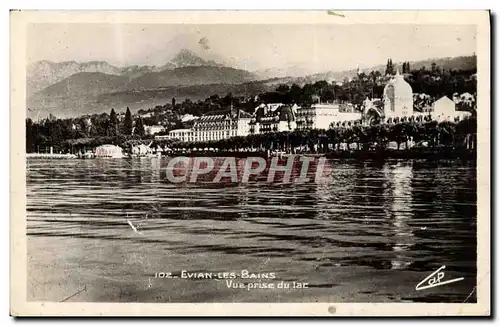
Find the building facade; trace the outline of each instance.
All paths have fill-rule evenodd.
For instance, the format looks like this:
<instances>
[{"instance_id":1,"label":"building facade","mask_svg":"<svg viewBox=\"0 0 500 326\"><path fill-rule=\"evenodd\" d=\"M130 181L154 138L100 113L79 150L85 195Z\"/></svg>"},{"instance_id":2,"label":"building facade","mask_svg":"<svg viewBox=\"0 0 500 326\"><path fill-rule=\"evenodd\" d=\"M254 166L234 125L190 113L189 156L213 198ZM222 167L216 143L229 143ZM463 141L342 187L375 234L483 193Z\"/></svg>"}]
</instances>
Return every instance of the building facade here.
<instances>
[{"instance_id":1,"label":"building facade","mask_svg":"<svg viewBox=\"0 0 500 326\"><path fill-rule=\"evenodd\" d=\"M439 122L446 121L459 121L471 116L471 112L465 111L461 111L457 110L457 104L451 99L446 96L444 96L439 99L435 101L429 109L422 113L416 115L429 116L434 120Z\"/></svg>"},{"instance_id":2,"label":"building facade","mask_svg":"<svg viewBox=\"0 0 500 326\"><path fill-rule=\"evenodd\" d=\"M162 136L156 136L155 138L160 140L163 139L178 140L184 142L202 142L215 141L237 136L245 136L249 134L250 127L251 115L243 111L231 109L229 112L216 113L204 115L197 119L191 129L181 129L171 130L168 135Z\"/></svg>"},{"instance_id":3,"label":"building facade","mask_svg":"<svg viewBox=\"0 0 500 326\"><path fill-rule=\"evenodd\" d=\"M255 108L254 116L250 121L249 133L254 134L274 132L292 131L296 129L296 122L298 107L297 105L287 105L280 103L274 103L272 104L262 104Z\"/></svg>"},{"instance_id":4,"label":"building facade","mask_svg":"<svg viewBox=\"0 0 500 326\"><path fill-rule=\"evenodd\" d=\"M165 131L165 127L161 125L150 125L152 126L145 125L144 127L146 134L151 135L152 135Z\"/></svg>"},{"instance_id":5,"label":"building facade","mask_svg":"<svg viewBox=\"0 0 500 326\"><path fill-rule=\"evenodd\" d=\"M404 79L403 75L399 74L398 70L396 74L385 86L383 93L384 109L384 114L386 118L403 117L413 116L413 92L411 87Z\"/></svg>"},{"instance_id":6,"label":"building facade","mask_svg":"<svg viewBox=\"0 0 500 326\"><path fill-rule=\"evenodd\" d=\"M170 131L169 131L168 135L155 136L155 139L160 140L167 140L165 139L172 140L177 140L183 142L189 142L194 141L194 135L192 129L175 129Z\"/></svg>"},{"instance_id":7,"label":"building facade","mask_svg":"<svg viewBox=\"0 0 500 326\"><path fill-rule=\"evenodd\" d=\"M251 115L243 111L231 109L229 112L218 114L208 114L201 117L195 122L192 129L194 136L194 141L198 141L202 142L219 140L237 136L245 136L249 134Z\"/></svg>"}]
</instances>

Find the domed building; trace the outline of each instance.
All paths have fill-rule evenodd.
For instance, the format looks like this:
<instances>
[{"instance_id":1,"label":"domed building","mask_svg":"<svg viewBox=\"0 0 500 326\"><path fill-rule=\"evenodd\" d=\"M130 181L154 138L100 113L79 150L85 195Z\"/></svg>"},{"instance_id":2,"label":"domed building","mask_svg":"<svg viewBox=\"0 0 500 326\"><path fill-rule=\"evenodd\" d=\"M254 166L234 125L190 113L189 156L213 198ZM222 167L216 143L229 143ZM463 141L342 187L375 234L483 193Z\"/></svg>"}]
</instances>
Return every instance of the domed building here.
<instances>
[{"instance_id":1,"label":"domed building","mask_svg":"<svg viewBox=\"0 0 500 326\"><path fill-rule=\"evenodd\" d=\"M413 92L411 86L405 81L403 76L397 71L396 75L388 82L383 91L384 111L385 118L400 117L410 116L413 115Z\"/></svg>"}]
</instances>

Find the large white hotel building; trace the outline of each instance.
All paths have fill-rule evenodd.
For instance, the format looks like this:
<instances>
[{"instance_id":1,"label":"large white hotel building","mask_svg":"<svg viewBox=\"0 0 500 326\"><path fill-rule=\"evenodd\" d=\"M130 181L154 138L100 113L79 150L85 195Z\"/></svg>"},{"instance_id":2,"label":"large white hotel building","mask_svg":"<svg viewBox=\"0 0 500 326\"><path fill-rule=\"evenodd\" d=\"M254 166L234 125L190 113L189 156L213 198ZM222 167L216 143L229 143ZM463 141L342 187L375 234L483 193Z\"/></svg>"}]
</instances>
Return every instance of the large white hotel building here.
<instances>
[{"instance_id":1,"label":"large white hotel building","mask_svg":"<svg viewBox=\"0 0 500 326\"><path fill-rule=\"evenodd\" d=\"M238 136L245 136L249 134L250 126L252 115L244 111L231 109L227 112L219 112L217 113L204 115L197 119L191 129L179 129L171 130L168 135L154 137L157 139L176 139L185 142L203 142L223 139Z\"/></svg>"}]
</instances>

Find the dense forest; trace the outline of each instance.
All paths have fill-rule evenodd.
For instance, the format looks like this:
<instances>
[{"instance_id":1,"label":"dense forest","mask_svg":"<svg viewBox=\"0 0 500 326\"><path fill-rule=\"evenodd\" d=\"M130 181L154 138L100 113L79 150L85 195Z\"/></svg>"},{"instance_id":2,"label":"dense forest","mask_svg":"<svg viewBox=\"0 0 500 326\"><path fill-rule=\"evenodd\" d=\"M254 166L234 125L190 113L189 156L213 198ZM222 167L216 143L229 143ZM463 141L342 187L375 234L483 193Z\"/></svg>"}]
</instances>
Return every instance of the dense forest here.
<instances>
[{"instance_id":1,"label":"dense forest","mask_svg":"<svg viewBox=\"0 0 500 326\"><path fill-rule=\"evenodd\" d=\"M181 117L187 114L197 116L216 111L226 110L231 106L253 113L256 106L261 103L295 103L305 106L318 102L352 102L360 110L364 98L381 98L385 86L395 69L390 58L387 63L385 75L378 71L372 71L367 74L360 72L356 78L335 82L320 81L312 84L298 85L278 85L274 91L261 93L250 97L238 97L228 94L223 97L216 95L211 96L202 101L194 102L188 99L180 103L173 102L153 108L140 110L133 116L127 107L126 112L117 113L114 108L108 113L89 115L67 119L59 119L51 115L47 118L37 121L26 119L26 151L31 152L45 151L51 146L57 151L70 151L77 146L96 146L106 143L120 144L125 146L154 138L145 132L144 125L164 125L167 131L172 129L190 127L190 122L183 122ZM415 111L422 111L424 106L445 95L451 98L456 94L468 93L476 98L476 70L445 70L435 65L412 70L409 63L403 63L402 72L406 81L412 86L414 94L418 96L414 106ZM468 102L462 109L474 111L474 107ZM418 101L422 97L427 101Z\"/></svg>"}]
</instances>

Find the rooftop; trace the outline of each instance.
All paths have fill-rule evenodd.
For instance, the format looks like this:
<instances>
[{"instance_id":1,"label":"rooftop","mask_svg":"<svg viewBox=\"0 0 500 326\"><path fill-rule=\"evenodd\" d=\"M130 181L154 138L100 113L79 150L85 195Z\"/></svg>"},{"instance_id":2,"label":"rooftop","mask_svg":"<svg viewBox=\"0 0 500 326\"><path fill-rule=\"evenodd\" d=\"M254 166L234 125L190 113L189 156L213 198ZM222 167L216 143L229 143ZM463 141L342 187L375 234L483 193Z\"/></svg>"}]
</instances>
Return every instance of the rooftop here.
<instances>
[{"instance_id":1,"label":"rooftop","mask_svg":"<svg viewBox=\"0 0 500 326\"><path fill-rule=\"evenodd\" d=\"M168 132L170 133L185 132L190 132L193 130L189 129L175 129Z\"/></svg>"}]
</instances>

